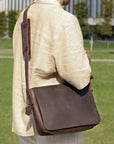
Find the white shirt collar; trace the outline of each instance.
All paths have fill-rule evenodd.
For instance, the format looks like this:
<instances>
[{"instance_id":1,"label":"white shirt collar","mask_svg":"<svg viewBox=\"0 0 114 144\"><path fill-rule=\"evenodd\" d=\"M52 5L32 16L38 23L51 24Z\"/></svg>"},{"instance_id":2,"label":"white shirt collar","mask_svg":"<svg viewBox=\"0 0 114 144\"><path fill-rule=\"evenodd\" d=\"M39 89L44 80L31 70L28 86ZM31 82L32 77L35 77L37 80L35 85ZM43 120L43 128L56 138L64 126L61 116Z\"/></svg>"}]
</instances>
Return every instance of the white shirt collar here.
<instances>
[{"instance_id":1,"label":"white shirt collar","mask_svg":"<svg viewBox=\"0 0 114 144\"><path fill-rule=\"evenodd\" d=\"M62 5L56 0L34 0L34 2L37 2L41 4L52 4L60 6Z\"/></svg>"}]
</instances>

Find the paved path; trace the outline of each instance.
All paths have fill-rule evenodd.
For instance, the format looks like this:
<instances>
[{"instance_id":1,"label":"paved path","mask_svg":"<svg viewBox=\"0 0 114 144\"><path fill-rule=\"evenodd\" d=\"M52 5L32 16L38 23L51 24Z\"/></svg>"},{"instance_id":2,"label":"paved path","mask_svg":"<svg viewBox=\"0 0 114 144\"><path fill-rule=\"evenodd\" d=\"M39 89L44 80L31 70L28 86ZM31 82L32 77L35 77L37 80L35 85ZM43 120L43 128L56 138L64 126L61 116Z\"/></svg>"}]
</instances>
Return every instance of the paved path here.
<instances>
[{"instance_id":1,"label":"paved path","mask_svg":"<svg viewBox=\"0 0 114 144\"><path fill-rule=\"evenodd\" d=\"M0 54L4 54L13 53L13 50L11 49L0 49Z\"/></svg>"},{"instance_id":2,"label":"paved path","mask_svg":"<svg viewBox=\"0 0 114 144\"><path fill-rule=\"evenodd\" d=\"M2 58L13 59L13 56L0 56L0 58Z\"/></svg>"},{"instance_id":3,"label":"paved path","mask_svg":"<svg viewBox=\"0 0 114 144\"><path fill-rule=\"evenodd\" d=\"M114 59L91 59L92 62L114 62Z\"/></svg>"}]
</instances>

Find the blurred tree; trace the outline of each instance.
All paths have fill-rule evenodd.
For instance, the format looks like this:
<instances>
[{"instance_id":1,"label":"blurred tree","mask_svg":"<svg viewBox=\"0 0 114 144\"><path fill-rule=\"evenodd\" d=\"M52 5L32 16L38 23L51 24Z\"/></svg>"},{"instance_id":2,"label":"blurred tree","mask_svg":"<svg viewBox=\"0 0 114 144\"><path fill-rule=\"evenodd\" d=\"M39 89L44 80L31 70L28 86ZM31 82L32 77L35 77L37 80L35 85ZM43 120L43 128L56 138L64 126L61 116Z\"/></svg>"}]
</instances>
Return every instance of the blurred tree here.
<instances>
[{"instance_id":1,"label":"blurred tree","mask_svg":"<svg viewBox=\"0 0 114 144\"><path fill-rule=\"evenodd\" d=\"M101 24L102 25L98 25L97 28L97 32L98 30L99 34L104 36L106 40L110 35L111 37L113 32L112 29L111 20L113 12L113 2L108 0L102 0L101 17L102 16L104 20Z\"/></svg>"},{"instance_id":2,"label":"blurred tree","mask_svg":"<svg viewBox=\"0 0 114 144\"><path fill-rule=\"evenodd\" d=\"M12 37L14 28L17 20L19 16L22 11L23 10L18 10L20 11L9 11L8 14L8 20L9 18L8 23L8 33L9 37Z\"/></svg>"},{"instance_id":3,"label":"blurred tree","mask_svg":"<svg viewBox=\"0 0 114 144\"><path fill-rule=\"evenodd\" d=\"M83 35L84 36L86 36L88 33L88 28L89 28L87 20L88 16L88 8L86 2L81 2L79 3L74 5L74 13L77 17L79 21Z\"/></svg>"},{"instance_id":4,"label":"blurred tree","mask_svg":"<svg viewBox=\"0 0 114 144\"><path fill-rule=\"evenodd\" d=\"M7 28L6 29L7 21L7 17L5 13L6 12L0 12L0 37L1 37L5 36Z\"/></svg>"},{"instance_id":5,"label":"blurred tree","mask_svg":"<svg viewBox=\"0 0 114 144\"><path fill-rule=\"evenodd\" d=\"M9 11L8 14L8 36L11 37L12 37L13 33L13 31L17 18L17 11Z\"/></svg>"}]
</instances>

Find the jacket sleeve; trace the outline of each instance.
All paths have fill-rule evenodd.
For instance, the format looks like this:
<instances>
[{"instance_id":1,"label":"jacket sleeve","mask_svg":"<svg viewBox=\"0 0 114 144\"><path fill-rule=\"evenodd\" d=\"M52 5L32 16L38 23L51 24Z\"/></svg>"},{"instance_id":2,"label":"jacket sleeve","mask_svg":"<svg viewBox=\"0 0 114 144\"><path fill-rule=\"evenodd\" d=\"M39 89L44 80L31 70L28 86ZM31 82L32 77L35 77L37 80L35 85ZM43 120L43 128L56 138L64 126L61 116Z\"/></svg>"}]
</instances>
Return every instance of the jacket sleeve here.
<instances>
[{"instance_id":1,"label":"jacket sleeve","mask_svg":"<svg viewBox=\"0 0 114 144\"><path fill-rule=\"evenodd\" d=\"M73 17L70 24L66 26L65 24L64 27L62 27L58 26L54 39L54 55L56 66L57 71L61 78L69 83L78 89L82 89L86 86L87 86L90 81L91 72L91 68L89 64L89 60L88 59L85 51L83 45L83 39L80 27L78 21L76 17Z\"/></svg>"}]
</instances>

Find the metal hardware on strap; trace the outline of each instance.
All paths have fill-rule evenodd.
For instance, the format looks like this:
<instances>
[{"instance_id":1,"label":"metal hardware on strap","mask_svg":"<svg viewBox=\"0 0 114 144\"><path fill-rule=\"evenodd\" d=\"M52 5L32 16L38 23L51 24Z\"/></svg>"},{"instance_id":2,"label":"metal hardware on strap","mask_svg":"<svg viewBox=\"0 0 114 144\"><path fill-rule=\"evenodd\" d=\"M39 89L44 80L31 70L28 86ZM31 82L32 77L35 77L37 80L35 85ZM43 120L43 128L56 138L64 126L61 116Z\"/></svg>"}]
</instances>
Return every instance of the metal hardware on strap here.
<instances>
[{"instance_id":1,"label":"metal hardware on strap","mask_svg":"<svg viewBox=\"0 0 114 144\"><path fill-rule=\"evenodd\" d=\"M30 95L28 90L26 91L27 97L27 105L25 109L25 113L28 115L31 115L32 111L31 108L32 110L32 105L33 105L31 101Z\"/></svg>"},{"instance_id":2,"label":"metal hardware on strap","mask_svg":"<svg viewBox=\"0 0 114 144\"><path fill-rule=\"evenodd\" d=\"M30 116L32 112L31 108L32 110L31 105L28 105L25 109L25 114L29 116L29 114Z\"/></svg>"}]
</instances>

